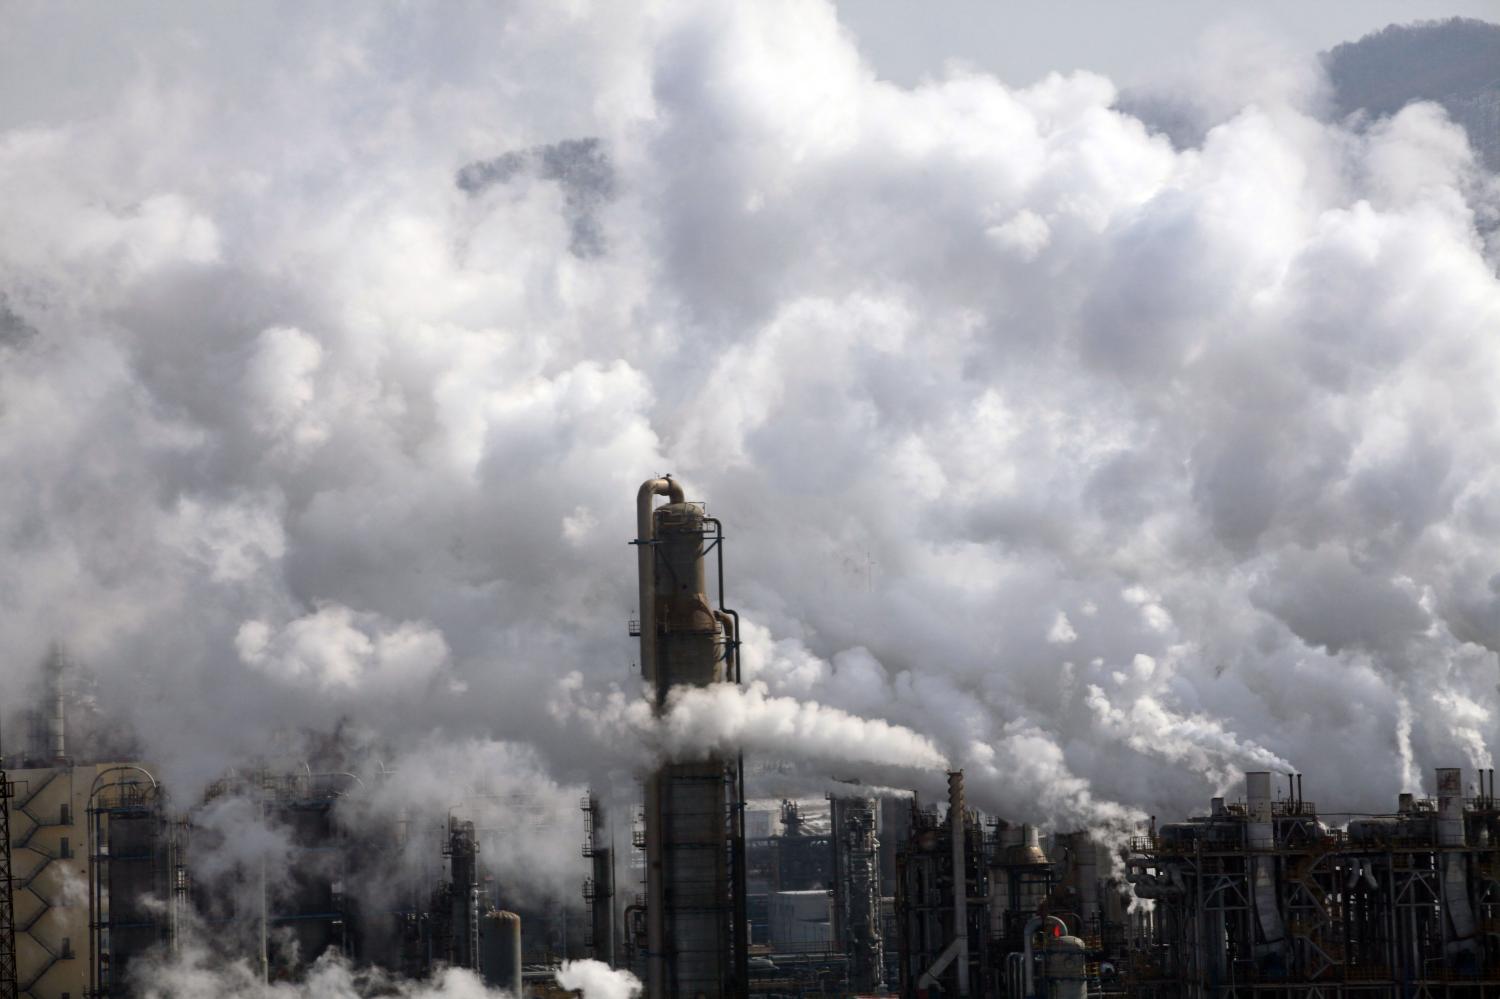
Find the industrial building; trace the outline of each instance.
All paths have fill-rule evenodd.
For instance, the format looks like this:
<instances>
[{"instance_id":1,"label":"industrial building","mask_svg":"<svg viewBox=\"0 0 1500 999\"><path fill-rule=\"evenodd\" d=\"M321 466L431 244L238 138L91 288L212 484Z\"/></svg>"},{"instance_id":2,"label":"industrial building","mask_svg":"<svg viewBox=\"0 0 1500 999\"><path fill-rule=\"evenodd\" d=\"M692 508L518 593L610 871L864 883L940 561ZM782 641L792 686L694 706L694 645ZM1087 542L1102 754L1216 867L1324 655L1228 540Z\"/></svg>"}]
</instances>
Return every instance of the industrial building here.
<instances>
[{"instance_id":1,"label":"industrial building","mask_svg":"<svg viewBox=\"0 0 1500 999\"><path fill-rule=\"evenodd\" d=\"M497 833L470 801L442 815L351 819L344 800L363 791L363 779L336 766L248 767L212 784L193 801L174 800L150 764L74 758L59 658L51 669L23 751L0 763L0 999L132 996L140 959L206 936L217 954L241 959L267 982L297 981L322 954L416 978L456 966L516 995L543 994L558 959L588 956L638 973L651 999L882 995L1046 999L1417 999L1500 999L1500 816L1491 771L1437 770L1434 799L1402 794L1389 814L1322 813L1303 796L1301 775L1246 774L1242 799L1213 798L1206 814L1147 827L1104 845L1086 831L1044 832L969 808L961 770L948 774L946 801L874 795L856 782L840 781L826 799L747 802L744 759L724 752L668 760L643 776L637 814L615 814L624 795L592 792L582 800L581 903L539 913L514 904L484 865ZM666 477L646 481L637 494L638 619L631 623L655 711L667 711L672 688L740 682L738 614L724 605L724 527ZM225 830L257 823L278 833L274 861L225 850ZM372 780L397 779L382 766Z\"/></svg>"},{"instance_id":2,"label":"industrial building","mask_svg":"<svg viewBox=\"0 0 1500 999\"><path fill-rule=\"evenodd\" d=\"M1458 769L1437 770L1435 799L1402 794L1393 813L1378 815L1322 814L1302 795L1302 775L1291 775L1279 797L1269 773L1247 773L1243 801L1213 800L1207 815L1151 827L1115 856L1079 832L1042 839L1033 828L988 820L963 806L961 773L952 775L947 813L914 807L911 835L898 849L897 919L901 993L1009 997L1116 994L1144 999L1200 999L1204 997L1479 996L1500 994L1500 819L1490 772L1480 772L1467 790Z\"/></svg>"},{"instance_id":3,"label":"industrial building","mask_svg":"<svg viewBox=\"0 0 1500 999\"><path fill-rule=\"evenodd\" d=\"M39 708L31 713L28 739L17 765L0 771L5 781L3 879L9 886L0 902L0 965L0 997L9 994L45 999L104 994L111 976L123 974L132 959L167 938L166 909L146 904L149 899L167 899L171 858L162 847L160 789L148 768L125 762L75 762L68 749L61 656L54 654L47 664L45 692Z\"/></svg>"},{"instance_id":4,"label":"industrial building","mask_svg":"<svg viewBox=\"0 0 1500 999\"><path fill-rule=\"evenodd\" d=\"M47 690L23 751L0 764L6 795L0 817L0 999L77 999L138 994L131 966L149 952L177 948L188 934L211 940L215 954L243 959L267 981L296 980L323 954L334 951L354 962L420 978L444 966L470 967L486 981L521 994L523 961L520 915L501 910L480 870L475 822L448 815L446 836L433 852L446 868L436 883L394 885L393 905L375 904L353 888L391 881L408 822L355 830L343 825L337 803L360 782L354 774L317 771L308 765L290 774L257 768L214 782L197 802L174 804L150 766L129 762L82 762L71 755L58 662L47 673ZM224 822L202 820L221 807L234 823L258 822L278 831L283 849L274 862L222 864Z\"/></svg>"},{"instance_id":5,"label":"industrial building","mask_svg":"<svg viewBox=\"0 0 1500 999\"><path fill-rule=\"evenodd\" d=\"M1475 786L1466 790L1459 768L1436 771L1437 797L1425 800L1403 793L1390 814L1322 816L1303 796L1300 774L1289 778L1285 796L1276 797L1270 773L1247 773L1244 802L1213 799L1208 815L1162 825L1134 844L1125 865L1135 895L1154 906L1135 915L1126 985L1133 995L1144 997L1252 996L1479 996L1500 994L1500 820L1491 773L1479 772Z\"/></svg>"}]
</instances>

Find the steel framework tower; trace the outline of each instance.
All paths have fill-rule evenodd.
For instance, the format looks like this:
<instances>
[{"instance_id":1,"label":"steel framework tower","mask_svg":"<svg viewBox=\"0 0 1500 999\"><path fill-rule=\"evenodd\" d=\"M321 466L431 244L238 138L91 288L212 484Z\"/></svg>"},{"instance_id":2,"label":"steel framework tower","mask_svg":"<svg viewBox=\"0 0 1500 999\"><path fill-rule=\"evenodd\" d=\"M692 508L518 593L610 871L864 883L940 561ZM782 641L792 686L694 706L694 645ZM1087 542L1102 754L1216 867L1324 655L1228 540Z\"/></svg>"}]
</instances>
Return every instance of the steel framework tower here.
<instances>
[{"instance_id":1,"label":"steel framework tower","mask_svg":"<svg viewBox=\"0 0 1500 999\"><path fill-rule=\"evenodd\" d=\"M581 856L591 861L591 875L584 883L584 899L589 910L591 955L613 967L615 963L614 897L615 883L612 839L605 808L596 795L591 793L582 800L582 807L585 817L585 838Z\"/></svg>"},{"instance_id":2,"label":"steel framework tower","mask_svg":"<svg viewBox=\"0 0 1500 999\"><path fill-rule=\"evenodd\" d=\"M884 989L884 950L880 927L880 890L878 863L877 799L855 795L831 796L831 836L834 847L834 940L848 957L848 987L856 993L878 992Z\"/></svg>"}]
</instances>

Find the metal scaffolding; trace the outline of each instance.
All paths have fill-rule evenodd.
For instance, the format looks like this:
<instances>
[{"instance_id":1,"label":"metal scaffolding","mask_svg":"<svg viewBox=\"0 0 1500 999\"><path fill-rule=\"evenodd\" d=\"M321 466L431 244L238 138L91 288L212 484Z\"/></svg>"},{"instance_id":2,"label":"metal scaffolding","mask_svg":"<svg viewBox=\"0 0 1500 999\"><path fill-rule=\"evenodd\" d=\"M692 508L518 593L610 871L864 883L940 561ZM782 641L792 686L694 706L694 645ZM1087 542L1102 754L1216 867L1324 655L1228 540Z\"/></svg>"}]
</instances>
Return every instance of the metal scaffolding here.
<instances>
[{"instance_id":1,"label":"metal scaffolding","mask_svg":"<svg viewBox=\"0 0 1500 999\"><path fill-rule=\"evenodd\" d=\"M614 922L614 908L615 878L612 839L605 809L597 796L591 793L582 800L581 807L585 817L585 830L582 856L590 861L591 873L584 883L583 896L588 913L590 929L590 951L594 958L613 966L616 960Z\"/></svg>"},{"instance_id":2,"label":"metal scaffolding","mask_svg":"<svg viewBox=\"0 0 1500 999\"><path fill-rule=\"evenodd\" d=\"M1350 817L1342 829L1322 822L1313 803L1302 799L1300 777L1293 776L1286 798L1273 801L1268 773L1247 774L1247 800L1242 804L1214 800L1210 815L1164 826L1135 843L1126 864L1136 895L1155 904L1129 959L1127 981L1130 994L1147 999L1252 997L1479 997L1500 995L1500 811L1482 773L1478 794L1465 797L1458 769L1438 770L1438 798L1423 801L1404 794L1394 814Z\"/></svg>"},{"instance_id":3,"label":"metal scaffolding","mask_svg":"<svg viewBox=\"0 0 1500 999\"><path fill-rule=\"evenodd\" d=\"M848 988L860 994L884 990L884 947L880 924L880 886L876 829L877 799L858 796L830 796L832 839L835 853L833 886L834 892L833 918L835 943L847 957Z\"/></svg>"},{"instance_id":4,"label":"metal scaffolding","mask_svg":"<svg viewBox=\"0 0 1500 999\"><path fill-rule=\"evenodd\" d=\"M982 990L991 949L988 933L987 882L988 853L983 824L965 807L961 771L949 774L949 813L940 819L935 811L918 808L913 800L909 839L897 848L895 912L898 931L900 991L908 999L915 999L936 985L947 995L966 996Z\"/></svg>"}]
</instances>

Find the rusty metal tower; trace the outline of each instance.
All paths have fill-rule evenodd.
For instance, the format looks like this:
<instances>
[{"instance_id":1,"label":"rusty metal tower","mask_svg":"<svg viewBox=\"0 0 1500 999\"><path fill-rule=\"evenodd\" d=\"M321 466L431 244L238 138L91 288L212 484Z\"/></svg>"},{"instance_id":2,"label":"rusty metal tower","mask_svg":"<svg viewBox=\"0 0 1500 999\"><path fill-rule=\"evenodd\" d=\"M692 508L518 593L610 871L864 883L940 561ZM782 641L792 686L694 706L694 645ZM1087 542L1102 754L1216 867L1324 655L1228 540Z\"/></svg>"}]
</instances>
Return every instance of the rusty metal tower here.
<instances>
[{"instance_id":1,"label":"rusty metal tower","mask_svg":"<svg viewBox=\"0 0 1500 999\"><path fill-rule=\"evenodd\" d=\"M748 926L745 899L743 758L714 753L666 762L647 778L645 803L647 999L741 999L748 994ZM671 689L739 681L738 614L723 606L722 526L698 504L686 502L680 485L666 477L646 481L637 494L637 506L641 663L658 715L666 711ZM719 607L710 605L704 556L717 554ZM653 504L658 494L669 499L663 507Z\"/></svg>"}]
</instances>

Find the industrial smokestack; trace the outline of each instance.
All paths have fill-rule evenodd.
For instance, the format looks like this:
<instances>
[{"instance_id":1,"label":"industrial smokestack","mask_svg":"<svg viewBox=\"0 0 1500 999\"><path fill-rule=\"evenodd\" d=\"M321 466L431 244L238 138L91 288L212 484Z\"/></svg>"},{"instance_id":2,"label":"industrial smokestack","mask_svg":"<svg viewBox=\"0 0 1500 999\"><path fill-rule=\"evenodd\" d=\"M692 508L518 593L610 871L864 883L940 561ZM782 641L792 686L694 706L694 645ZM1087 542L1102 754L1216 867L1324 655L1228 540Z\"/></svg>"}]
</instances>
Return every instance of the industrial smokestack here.
<instances>
[{"instance_id":1,"label":"industrial smokestack","mask_svg":"<svg viewBox=\"0 0 1500 999\"><path fill-rule=\"evenodd\" d=\"M63 679L66 661L60 649L53 648L45 665L44 688L42 703L36 714L37 721L32 741L34 746L32 755L59 764L65 762L67 757Z\"/></svg>"},{"instance_id":2,"label":"industrial smokestack","mask_svg":"<svg viewBox=\"0 0 1500 999\"><path fill-rule=\"evenodd\" d=\"M1436 770L1438 801L1438 844L1445 846L1464 846L1465 838L1461 768L1440 768Z\"/></svg>"},{"instance_id":3,"label":"industrial smokestack","mask_svg":"<svg viewBox=\"0 0 1500 999\"><path fill-rule=\"evenodd\" d=\"M1255 910L1261 930L1264 950L1269 953L1282 950L1285 937L1276 886L1275 834L1272 803L1271 776L1269 772L1246 772L1248 824L1247 835L1249 850L1256 855L1252 857L1252 887L1255 903Z\"/></svg>"},{"instance_id":4,"label":"industrial smokestack","mask_svg":"<svg viewBox=\"0 0 1500 999\"><path fill-rule=\"evenodd\" d=\"M1452 849L1441 853L1444 904L1452 931L1448 946L1450 955L1460 952L1472 952L1475 948L1476 923L1468 893L1468 857L1462 852ZM1466 845L1465 820L1461 768L1440 768L1436 770L1438 801L1437 829L1439 846L1459 849Z\"/></svg>"}]
</instances>

